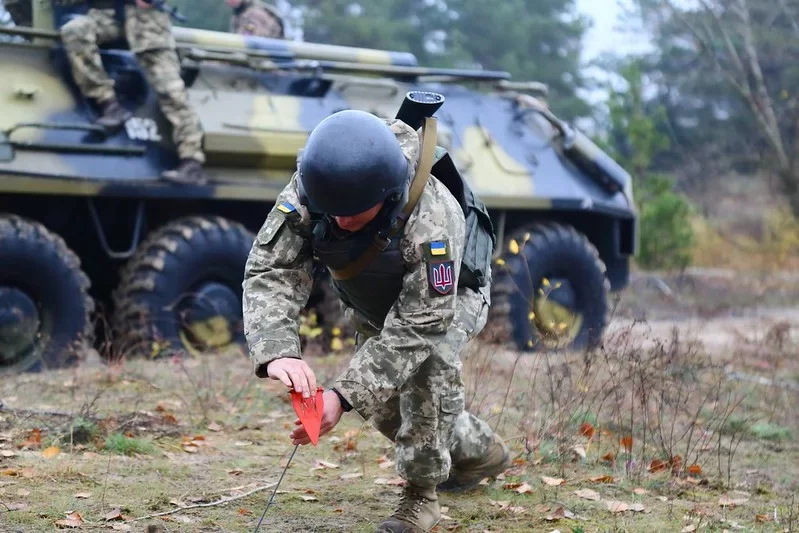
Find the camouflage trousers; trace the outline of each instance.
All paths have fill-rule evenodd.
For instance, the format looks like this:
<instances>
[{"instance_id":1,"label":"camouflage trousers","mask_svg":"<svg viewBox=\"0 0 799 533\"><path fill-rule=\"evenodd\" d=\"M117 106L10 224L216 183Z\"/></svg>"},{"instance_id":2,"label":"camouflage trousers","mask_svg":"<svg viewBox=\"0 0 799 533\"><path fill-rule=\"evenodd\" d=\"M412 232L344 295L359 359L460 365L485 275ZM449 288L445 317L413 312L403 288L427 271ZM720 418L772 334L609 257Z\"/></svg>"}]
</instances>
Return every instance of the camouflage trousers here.
<instances>
[{"instance_id":1,"label":"camouflage trousers","mask_svg":"<svg viewBox=\"0 0 799 533\"><path fill-rule=\"evenodd\" d=\"M487 323L488 297L467 289L460 289L456 314L452 324L433 355L426 359L400 390L376 412L372 419L373 425L384 435L395 443L397 471L399 475L410 483L422 487L432 487L447 479L452 464L481 458L486 455L493 440L493 431L486 423L465 410L465 401L461 353L467 342L474 338ZM358 342L369 336L359 332Z\"/></svg>"},{"instance_id":2,"label":"camouflage trousers","mask_svg":"<svg viewBox=\"0 0 799 533\"><path fill-rule=\"evenodd\" d=\"M126 6L126 13L124 34L158 100L161 110L173 128L173 137L180 159L195 159L204 164L205 158L202 148L203 133L198 117L189 103L185 85L180 75L180 66L169 24L168 15L152 9L139 9L133 6ZM104 70L97 45L123 37L122 29L118 23L113 9L90 9L87 15L74 18L62 27L61 31L63 43L72 68L73 78L85 97L94 99L102 103L115 97L113 81Z\"/></svg>"}]
</instances>

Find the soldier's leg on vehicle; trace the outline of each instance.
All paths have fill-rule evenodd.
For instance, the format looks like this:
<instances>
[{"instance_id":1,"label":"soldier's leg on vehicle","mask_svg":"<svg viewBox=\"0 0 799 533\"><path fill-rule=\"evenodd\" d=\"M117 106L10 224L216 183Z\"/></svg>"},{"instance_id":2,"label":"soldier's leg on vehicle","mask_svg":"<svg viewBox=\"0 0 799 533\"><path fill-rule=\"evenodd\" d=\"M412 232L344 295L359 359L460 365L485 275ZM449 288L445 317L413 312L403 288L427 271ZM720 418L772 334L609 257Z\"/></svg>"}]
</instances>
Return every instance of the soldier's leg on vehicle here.
<instances>
[{"instance_id":1,"label":"soldier's leg on vehicle","mask_svg":"<svg viewBox=\"0 0 799 533\"><path fill-rule=\"evenodd\" d=\"M131 114L120 106L116 99L113 82L104 69L99 52L98 44L119 38L122 34L122 30L115 17L114 9L90 9L86 15L75 17L61 27L62 41L71 67L71 71L76 84L86 98L94 99L101 106L102 114L97 123L108 128L118 128Z\"/></svg>"},{"instance_id":2,"label":"soldier's leg on vehicle","mask_svg":"<svg viewBox=\"0 0 799 533\"><path fill-rule=\"evenodd\" d=\"M205 158L202 148L203 133L198 115L189 103L185 85L180 75L180 67L176 50L164 49L149 50L138 53L137 57L150 85L156 93L161 110L173 127L173 138L181 162L179 167L173 171L168 171L163 174L164 178L175 182L200 184L206 181L202 168Z\"/></svg>"}]
</instances>

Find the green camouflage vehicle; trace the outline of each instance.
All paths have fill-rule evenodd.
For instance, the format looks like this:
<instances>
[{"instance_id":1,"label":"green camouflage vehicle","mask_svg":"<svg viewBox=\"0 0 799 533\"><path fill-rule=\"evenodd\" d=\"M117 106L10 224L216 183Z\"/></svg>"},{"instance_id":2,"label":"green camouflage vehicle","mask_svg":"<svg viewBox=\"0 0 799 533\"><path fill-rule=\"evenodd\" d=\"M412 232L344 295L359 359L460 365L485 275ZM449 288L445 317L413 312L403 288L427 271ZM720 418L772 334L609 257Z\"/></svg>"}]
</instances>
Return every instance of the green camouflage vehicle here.
<instances>
[{"instance_id":1,"label":"green camouflage vehicle","mask_svg":"<svg viewBox=\"0 0 799 533\"><path fill-rule=\"evenodd\" d=\"M111 331L115 356L139 353L155 357L177 350L200 351L244 344L241 314L241 281L251 243L276 197L295 171L297 155L315 125L337 110L362 109L383 117L395 117L408 91L432 91L446 97L438 112L439 142L471 188L488 207L496 236L491 322L523 351L546 346L586 346L598 341L607 322L609 293L628 284L630 260L637 248L637 223L629 175L580 133L549 112L541 84L511 81L504 72L430 69L418 66L412 54L251 37L174 27L190 99L204 126L209 184L201 186L174 185L158 179L162 171L177 164L170 128L125 42L102 46L104 66L115 80L119 100L134 113L121 132L107 137L93 122L98 110L78 93L56 30L64 13L54 14L49 2L6 0L13 13L30 20L0 28L0 364L2 374L65 366ZM322 276L310 304L324 325L336 322L337 309ZM97 327L95 316L108 316L111 327Z\"/></svg>"}]
</instances>

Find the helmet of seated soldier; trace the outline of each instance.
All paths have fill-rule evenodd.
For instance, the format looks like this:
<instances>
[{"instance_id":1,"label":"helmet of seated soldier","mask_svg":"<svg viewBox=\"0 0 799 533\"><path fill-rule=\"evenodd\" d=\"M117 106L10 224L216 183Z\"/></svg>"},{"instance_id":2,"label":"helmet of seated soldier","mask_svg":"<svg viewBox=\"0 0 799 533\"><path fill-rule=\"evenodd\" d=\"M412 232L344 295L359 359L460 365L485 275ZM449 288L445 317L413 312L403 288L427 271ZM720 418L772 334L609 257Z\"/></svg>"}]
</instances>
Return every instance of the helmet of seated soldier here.
<instances>
[{"instance_id":1,"label":"helmet of seated soldier","mask_svg":"<svg viewBox=\"0 0 799 533\"><path fill-rule=\"evenodd\" d=\"M348 110L335 113L321 121L311 133L300 158L299 175L299 191L303 202L313 211L333 216L354 216L368 210L383 201L398 202L405 196L409 175L409 164L394 133L385 122L372 114L357 110Z\"/></svg>"}]
</instances>

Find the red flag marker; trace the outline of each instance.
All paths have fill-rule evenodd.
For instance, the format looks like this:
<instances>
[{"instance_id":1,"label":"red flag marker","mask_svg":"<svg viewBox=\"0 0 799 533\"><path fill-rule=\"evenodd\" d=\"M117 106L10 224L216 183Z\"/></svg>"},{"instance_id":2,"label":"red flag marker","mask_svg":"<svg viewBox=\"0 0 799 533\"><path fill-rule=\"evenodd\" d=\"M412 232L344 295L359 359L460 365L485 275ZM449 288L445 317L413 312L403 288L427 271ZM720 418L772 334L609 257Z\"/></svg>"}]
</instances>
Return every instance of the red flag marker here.
<instances>
[{"instance_id":1,"label":"red flag marker","mask_svg":"<svg viewBox=\"0 0 799 533\"><path fill-rule=\"evenodd\" d=\"M291 393L293 407L314 446L316 446L320 437L321 421L324 409L323 393L324 389L320 387L317 389L315 397L303 398L302 394L292 390Z\"/></svg>"}]
</instances>

